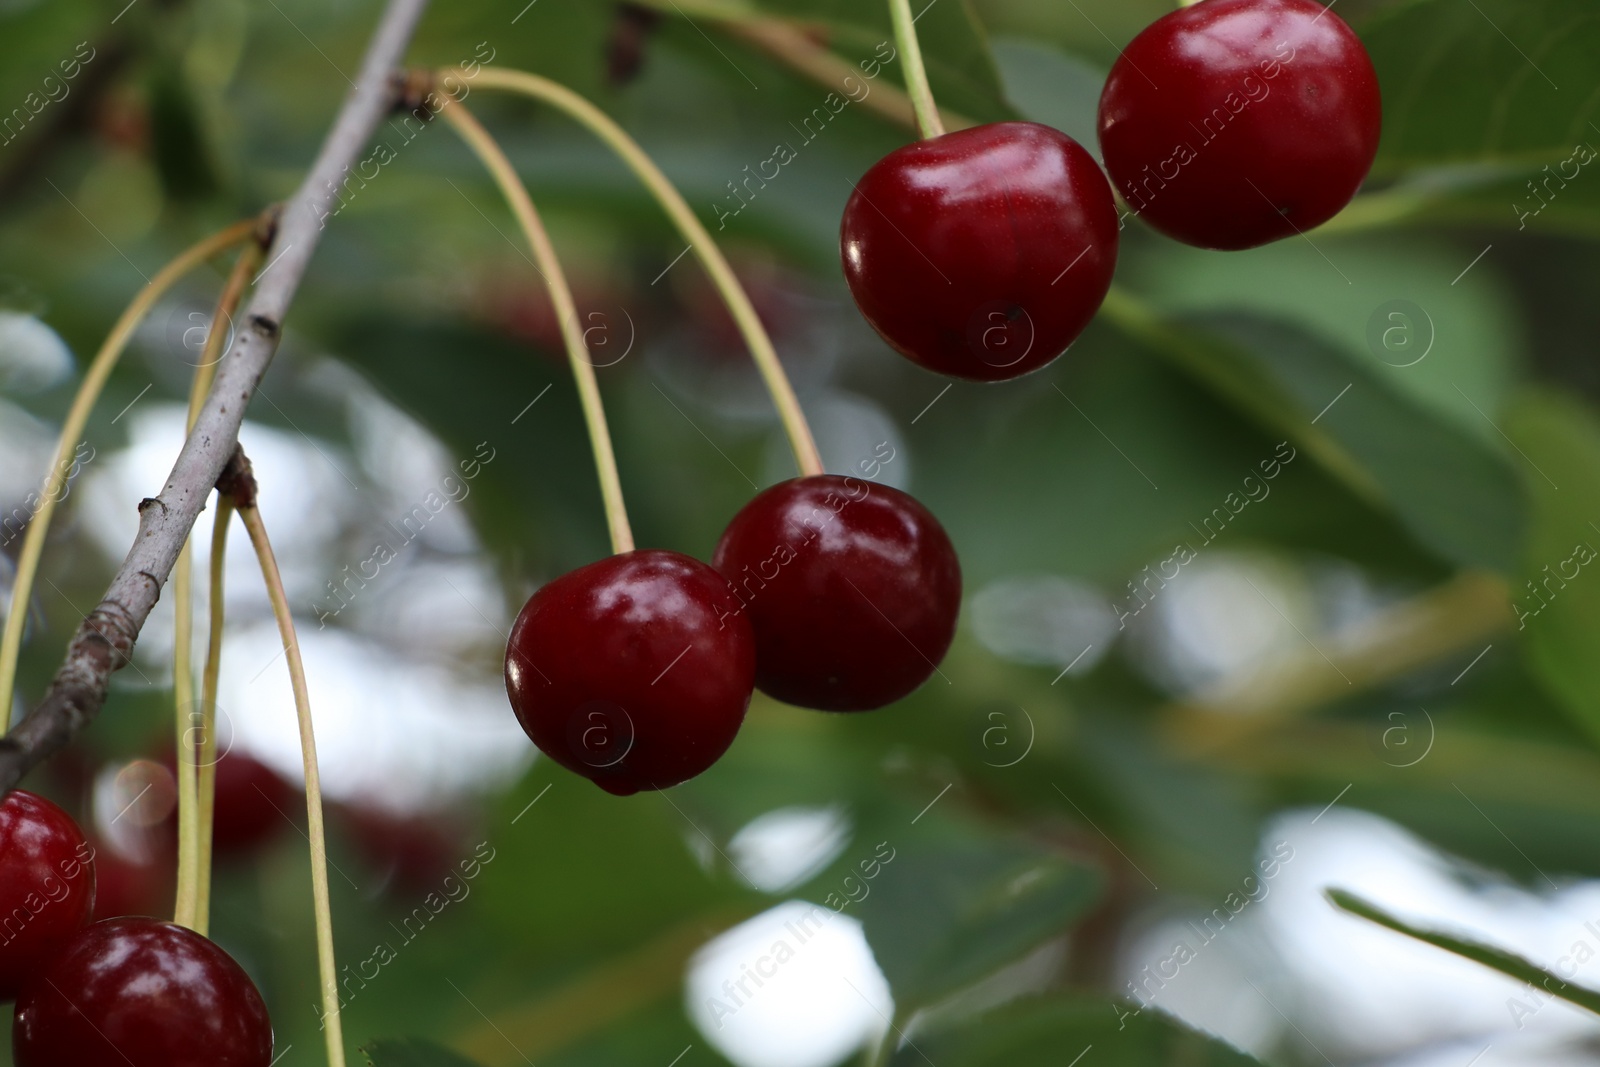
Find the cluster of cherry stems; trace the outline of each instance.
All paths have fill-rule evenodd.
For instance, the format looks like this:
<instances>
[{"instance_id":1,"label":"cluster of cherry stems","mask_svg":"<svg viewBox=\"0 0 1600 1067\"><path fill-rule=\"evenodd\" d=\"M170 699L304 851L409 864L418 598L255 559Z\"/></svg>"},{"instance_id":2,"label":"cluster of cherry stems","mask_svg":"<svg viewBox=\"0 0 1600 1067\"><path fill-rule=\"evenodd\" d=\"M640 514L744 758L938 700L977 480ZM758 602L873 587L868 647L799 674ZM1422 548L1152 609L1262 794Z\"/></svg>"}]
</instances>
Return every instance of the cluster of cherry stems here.
<instances>
[{"instance_id":1,"label":"cluster of cherry stems","mask_svg":"<svg viewBox=\"0 0 1600 1067\"><path fill-rule=\"evenodd\" d=\"M1122 223L1110 183L1149 225L1175 239L1206 248L1242 249L1306 231L1333 217L1353 196L1374 160L1381 122L1377 79L1365 50L1345 22L1313 0L1202 0L1157 20L1129 45L1111 71L1099 105L1099 136L1106 169L1066 134L1036 123L1000 122L946 133L930 95L905 0L891 0L922 140L887 154L858 183L841 220L841 253L847 283L864 317L897 352L933 371L978 382L1008 380L1046 365L1066 350L1092 318L1110 287ZM528 737L549 757L617 795L674 786L706 770L732 745L755 688L784 703L838 713L878 709L909 695L935 671L953 639L962 588L958 557L939 521L910 495L871 481L824 474L802 418L785 418L803 475L760 492L728 524L708 565L678 552L632 548L624 516L610 515L618 553L541 586L520 612L508 643L505 673L511 704ZM17 1000L14 1045L17 1067L70 1067L126 1062L138 1067L269 1067L273 1044L270 1020L252 980L220 947L187 926L130 916L90 924L95 880L92 851L70 816L49 801L19 789L0 808L0 997ZM462 109L455 124L503 180L498 151ZM596 395L587 413L604 484L612 461ZM538 253L549 247L529 201L506 188ZM780 409L793 397L774 358L762 366ZM577 114L586 107L549 83L536 94ZM685 228L681 197L655 189ZM590 123L615 144L627 137L597 117ZM747 332L759 362L764 339L757 321ZM715 276L721 255L701 248ZM571 294L551 286L560 312ZM580 349L568 352L584 385Z\"/></svg>"}]
</instances>

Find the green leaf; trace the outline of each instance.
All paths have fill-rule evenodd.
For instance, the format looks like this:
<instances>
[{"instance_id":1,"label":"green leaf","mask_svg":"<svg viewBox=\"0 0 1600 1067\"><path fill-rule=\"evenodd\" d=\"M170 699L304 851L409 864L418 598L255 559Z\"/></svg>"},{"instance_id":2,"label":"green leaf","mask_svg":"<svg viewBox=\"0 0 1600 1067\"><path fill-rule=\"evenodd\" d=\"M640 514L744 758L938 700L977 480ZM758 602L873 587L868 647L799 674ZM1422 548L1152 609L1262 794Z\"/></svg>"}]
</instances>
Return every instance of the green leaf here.
<instances>
[{"instance_id":1,"label":"green leaf","mask_svg":"<svg viewBox=\"0 0 1600 1067\"><path fill-rule=\"evenodd\" d=\"M1008 100L1029 120L1050 125L1066 133L1098 156L1097 124L1098 100L1108 72L1078 57L1026 38L996 38L992 47Z\"/></svg>"},{"instance_id":2,"label":"green leaf","mask_svg":"<svg viewBox=\"0 0 1600 1067\"><path fill-rule=\"evenodd\" d=\"M1260 1061L1212 1037L1199 1033L1158 1012L1142 1012L1131 1004L1081 994L1052 996L1024 1001L930 1034L918 1033L890 1059L890 1067L917 1067L931 1062L944 1067L1067 1067L1081 1057L1086 1067L1150 1067L1157 1064L1190 1067L1251 1067Z\"/></svg>"},{"instance_id":3,"label":"green leaf","mask_svg":"<svg viewBox=\"0 0 1600 1067\"><path fill-rule=\"evenodd\" d=\"M919 13L916 28L931 86L939 105L981 121L1015 118L1015 112L1005 103L999 75L988 45L986 32L967 0L940 0L933 4L918 0L913 6ZM821 23L833 30L832 49L853 62L870 57L880 41L894 45L888 5L880 0L758 0L757 7L774 15ZM884 69L898 83L903 85L903 73L898 61Z\"/></svg>"},{"instance_id":4,"label":"green leaf","mask_svg":"<svg viewBox=\"0 0 1600 1067\"><path fill-rule=\"evenodd\" d=\"M1588 0L1428 0L1398 6L1364 26L1362 35L1377 70L1384 99L1384 133L1375 172L1385 176L1412 167L1469 162L1546 162L1565 157L1579 140L1600 141L1600 134L1591 123L1600 111L1600 69L1593 61L1600 48L1600 10Z\"/></svg>"},{"instance_id":5,"label":"green leaf","mask_svg":"<svg viewBox=\"0 0 1600 1067\"><path fill-rule=\"evenodd\" d=\"M372 1067L480 1067L477 1063L438 1045L415 1038L383 1039L362 1047L362 1051Z\"/></svg>"},{"instance_id":6,"label":"green leaf","mask_svg":"<svg viewBox=\"0 0 1600 1067\"><path fill-rule=\"evenodd\" d=\"M895 816L865 830L859 839L868 844L880 840L893 851L858 908L845 911L861 919L875 956L889 981L900 1014L951 993L1026 955L1089 910L1099 897L1103 882L1096 869L966 819L929 813L910 823L916 812L896 808Z\"/></svg>"},{"instance_id":7,"label":"green leaf","mask_svg":"<svg viewBox=\"0 0 1600 1067\"><path fill-rule=\"evenodd\" d=\"M151 151L163 184L169 196L176 200L198 200L213 194L219 189L220 183L193 93L176 66L169 62L156 67L150 81Z\"/></svg>"},{"instance_id":8,"label":"green leaf","mask_svg":"<svg viewBox=\"0 0 1600 1067\"><path fill-rule=\"evenodd\" d=\"M722 905L735 905L749 896L735 884L708 879L690 851L700 838L664 793L617 798L546 759L506 798L493 834L499 856L492 866L486 865L480 884L483 902L492 920L519 937L519 945L543 960L598 958L631 948L673 924ZM648 879L637 877L642 870L651 872Z\"/></svg>"},{"instance_id":9,"label":"green leaf","mask_svg":"<svg viewBox=\"0 0 1600 1067\"><path fill-rule=\"evenodd\" d=\"M1524 508L1515 473L1504 459L1476 439L1392 389L1368 367L1349 358L1343 350L1293 326L1250 314L1213 314L1189 318L1183 326L1167 322L1126 293L1114 290L1104 308L1115 323L1191 374L1273 433L1281 433L1364 500L1394 513L1418 540L1451 563L1510 571L1515 565Z\"/></svg>"},{"instance_id":10,"label":"green leaf","mask_svg":"<svg viewBox=\"0 0 1600 1067\"><path fill-rule=\"evenodd\" d=\"M1348 891L1330 887L1326 892L1328 899L1337 907L1382 926L1458 955L1500 972L1520 982L1539 986L1551 994L1600 1015L1600 992L1569 984L1553 973L1513 953L1473 940L1415 927Z\"/></svg>"},{"instance_id":11,"label":"green leaf","mask_svg":"<svg viewBox=\"0 0 1600 1067\"><path fill-rule=\"evenodd\" d=\"M1528 462L1526 481L1532 501L1532 528L1524 557L1523 580L1514 590L1514 605L1519 621L1519 634L1533 670L1572 717L1592 737L1600 741L1600 660L1595 655L1595 635L1600 632L1600 573L1580 562L1585 555L1591 560L1600 541L1600 419L1577 402L1550 394L1529 392L1511 408L1505 429Z\"/></svg>"}]
</instances>

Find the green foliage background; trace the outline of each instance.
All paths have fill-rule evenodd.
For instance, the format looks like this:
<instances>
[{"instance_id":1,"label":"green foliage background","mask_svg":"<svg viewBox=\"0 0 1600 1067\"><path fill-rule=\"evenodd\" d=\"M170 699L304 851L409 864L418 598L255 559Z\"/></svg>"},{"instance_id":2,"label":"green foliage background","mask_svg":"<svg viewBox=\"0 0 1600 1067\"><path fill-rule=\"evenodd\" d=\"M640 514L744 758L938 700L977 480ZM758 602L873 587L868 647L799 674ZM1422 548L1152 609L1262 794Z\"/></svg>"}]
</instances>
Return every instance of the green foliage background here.
<instances>
[{"instance_id":1,"label":"green foliage background","mask_svg":"<svg viewBox=\"0 0 1600 1067\"><path fill-rule=\"evenodd\" d=\"M853 316L837 265L837 221L853 180L908 132L851 105L721 233L742 272L774 272L834 310L837 383L877 400L901 426L916 467L911 490L944 520L960 551L969 592L1014 573L1071 574L1116 596L1286 439L1302 456L1227 533L1228 545L1297 564L1337 558L1399 596L1418 595L1466 570L1498 575L1512 589L1600 533L1600 377L1594 356L1600 180L1584 174L1521 227L1527 182L1600 135L1600 20L1588 0L1346 0L1341 9L1370 47L1386 93L1385 140L1369 189L1346 214L1307 240L1227 256L1178 247L1133 224L1125 233L1116 296L1068 356L1039 374L999 386L956 385L919 419L946 383L900 362ZM1149 1016L1119 1035L1108 985L1112 931L1151 900L1130 861L1172 895L1220 899L1249 867L1262 820L1288 805L1322 805L1338 793L1496 871L1600 876L1599 581L1576 582L1525 632L1508 627L1460 686L1450 683L1485 641L1278 721L1234 746L1197 754L1174 744L1183 716L1121 655L1069 679L995 658L964 628L935 682L871 717L817 716L757 700L733 752L711 772L667 795L615 799L544 762L480 815L479 836L497 851L474 890L348 1007L351 1044L412 1035L498 1063L519 1062L485 1033L479 1005L539 1064L664 1063L691 1042L696 1063L714 1062L681 1010L683 960L708 935L775 902L690 850L700 832L720 844L754 816L783 805L843 805L856 823L855 845L796 894L821 898L850 869L863 842L892 839L900 855L858 911L904 1018L1065 934L1075 947L1063 988L921 1043L938 1065L1062 1063L1061 1049L1096 1042L1119 1064L1236 1064L1246 1057ZM84 358L140 282L123 253L147 272L201 233L290 193L317 148L377 16L375 0L144 0L117 17L121 2L0 3L0 106L19 102L82 40L98 49L72 95L0 152L0 273ZM297 428L337 442L347 429L295 376L323 352L345 361L461 456L491 433L500 453L468 505L512 596L605 552L604 527L572 389L555 354L510 333L492 298L537 281L505 238L510 220L460 144L430 127L329 226L270 382ZM727 32L720 20L772 13L813 23L852 62L889 36L883 5L859 0L666 3L636 79L612 85L603 58L617 11L600 0L439 0L412 47L416 63L455 64L487 41L497 64L542 72L587 93L643 142L709 223L730 182L771 153L827 91ZM688 260L652 284L682 245L621 167L561 117L484 93L472 103L519 163L583 292L630 311L642 348L681 329L707 299ZM942 0L920 23L939 100L974 119L1032 117L1088 138L1096 90L1118 47L1166 8L1152 0ZM705 556L767 462L771 429L691 411L717 448L663 401L646 359L632 358L601 372L639 541ZM222 883L215 936L250 965L271 1003L280 1047L318 1048L306 862L297 838ZM1426 309L1434 334L1431 359L1396 368L1368 343L1372 315L1395 299ZM118 690L85 745L98 759L128 753L164 713L161 693ZM334 882L339 951L355 961L417 900L364 897ZM1390 715L1422 703L1437 723L1436 754L1403 770L1383 758ZM77 603L93 602L108 571L78 537L47 555L46 573ZM25 651L23 692L37 697L77 616L47 603L46 624ZM1026 707L1038 732L1027 759L996 768L989 713ZM134 399L149 374L126 367L113 380L90 431L107 449L122 439L110 416ZM382 1066L459 1063L419 1043L373 1046ZM799 330L777 340L802 383L827 373ZM72 384L22 402L45 420L64 413ZM548 384L537 418L509 420ZM914 826L909 819L948 784L951 794ZM286 411L256 407L251 418L286 426ZM334 840L336 862L360 868L344 839ZM186 384L169 374L156 393L179 398Z\"/></svg>"}]
</instances>

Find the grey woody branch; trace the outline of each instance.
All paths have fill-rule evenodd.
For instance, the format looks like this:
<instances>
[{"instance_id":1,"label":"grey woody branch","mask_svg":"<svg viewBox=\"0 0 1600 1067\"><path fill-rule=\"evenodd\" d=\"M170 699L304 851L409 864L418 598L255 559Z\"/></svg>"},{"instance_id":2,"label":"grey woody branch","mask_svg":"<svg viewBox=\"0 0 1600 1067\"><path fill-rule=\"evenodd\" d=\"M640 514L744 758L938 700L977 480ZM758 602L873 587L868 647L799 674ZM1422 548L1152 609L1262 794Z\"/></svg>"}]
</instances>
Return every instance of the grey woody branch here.
<instances>
[{"instance_id":1,"label":"grey woody branch","mask_svg":"<svg viewBox=\"0 0 1600 1067\"><path fill-rule=\"evenodd\" d=\"M98 606L84 619L70 643L66 657L41 703L0 742L0 792L10 791L31 768L62 747L93 719L104 701L111 673L129 663L136 639L210 493L235 452L244 411L278 347L285 316L312 257L342 180L369 142L377 125L397 103L400 82L395 75L427 0L389 0L369 47L356 83L347 96L306 178L282 211L265 269L245 310L235 342L220 365L212 390L159 495L141 502L139 535Z\"/></svg>"}]
</instances>

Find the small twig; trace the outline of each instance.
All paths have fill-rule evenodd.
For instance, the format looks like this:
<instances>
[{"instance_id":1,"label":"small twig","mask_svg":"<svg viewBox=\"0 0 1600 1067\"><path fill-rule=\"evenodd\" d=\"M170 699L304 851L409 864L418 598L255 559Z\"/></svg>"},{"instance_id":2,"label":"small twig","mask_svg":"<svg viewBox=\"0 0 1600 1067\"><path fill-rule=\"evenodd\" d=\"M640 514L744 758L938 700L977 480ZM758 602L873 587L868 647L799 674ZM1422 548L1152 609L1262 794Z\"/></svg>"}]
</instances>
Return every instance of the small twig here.
<instances>
[{"instance_id":1,"label":"small twig","mask_svg":"<svg viewBox=\"0 0 1600 1067\"><path fill-rule=\"evenodd\" d=\"M110 673L128 663L137 637L210 492L233 451L246 406L278 347L284 318L307 269L346 172L354 167L378 123L391 109L399 89L393 76L427 0L389 0L364 60L356 86L346 98L310 172L285 209L270 253L275 267L261 279L202 411L153 507L141 508L139 534L102 600L82 622L42 703L0 742L0 793L11 790L28 770L61 747L93 718L104 701Z\"/></svg>"},{"instance_id":2,"label":"small twig","mask_svg":"<svg viewBox=\"0 0 1600 1067\"><path fill-rule=\"evenodd\" d=\"M135 331L163 295L188 272L215 255L249 237L256 223L245 219L197 243L164 266L124 310L94 358L79 387L61 429L54 458L40 494L38 508L28 524L19 555L9 611L0 638L0 708L9 713L12 706L15 677L27 607L56 505L64 498L74 452L93 409Z\"/></svg>"},{"instance_id":3,"label":"small twig","mask_svg":"<svg viewBox=\"0 0 1600 1067\"><path fill-rule=\"evenodd\" d=\"M192 628L193 624L192 555L190 537L179 555L172 577L174 600L174 699L176 723L176 761L178 785L178 865L174 922L204 934L199 918L201 882L209 883L209 818L212 790L202 785L194 720L194 686L192 670ZM268 212L255 229L257 239L242 250L217 301L191 383L185 432L192 429L210 387L233 317L270 241L273 214ZM212 603L213 618L221 607ZM214 788L214 774L206 777Z\"/></svg>"}]
</instances>

